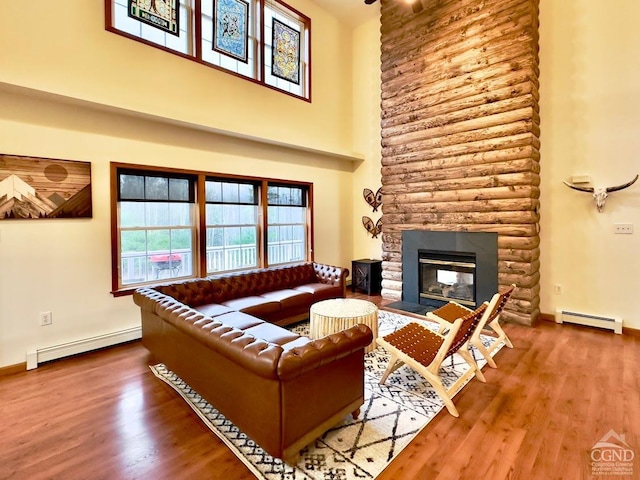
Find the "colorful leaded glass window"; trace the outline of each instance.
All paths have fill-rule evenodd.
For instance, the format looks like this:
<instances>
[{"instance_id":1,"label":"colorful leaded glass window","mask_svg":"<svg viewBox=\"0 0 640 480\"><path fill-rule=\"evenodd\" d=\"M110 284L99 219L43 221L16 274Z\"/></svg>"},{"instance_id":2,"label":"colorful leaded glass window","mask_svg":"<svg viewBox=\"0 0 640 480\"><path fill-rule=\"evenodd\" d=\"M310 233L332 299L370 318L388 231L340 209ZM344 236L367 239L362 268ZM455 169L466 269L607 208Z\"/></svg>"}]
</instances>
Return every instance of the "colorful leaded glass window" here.
<instances>
[{"instance_id":1,"label":"colorful leaded glass window","mask_svg":"<svg viewBox=\"0 0 640 480\"><path fill-rule=\"evenodd\" d=\"M106 0L107 30L250 80L306 100L310 101L310 18L278 0Z\"/></svg>"}]
</instances>

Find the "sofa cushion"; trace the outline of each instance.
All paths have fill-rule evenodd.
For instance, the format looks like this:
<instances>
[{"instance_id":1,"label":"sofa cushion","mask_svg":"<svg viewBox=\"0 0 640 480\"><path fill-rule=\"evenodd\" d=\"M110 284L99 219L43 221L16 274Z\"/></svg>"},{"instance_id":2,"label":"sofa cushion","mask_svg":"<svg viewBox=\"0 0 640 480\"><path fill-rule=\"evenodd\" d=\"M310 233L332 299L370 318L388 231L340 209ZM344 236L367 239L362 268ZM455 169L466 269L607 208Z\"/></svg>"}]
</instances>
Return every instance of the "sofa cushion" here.
<instances>
[{"instance_id":1,"label":"sofa cushion","mask_svg":"<svg viewBox=\"0 0 640 480\"><path fill-rule=\"evenodd\" d=\"M211 303L213 304L208 304L197 306L197 310L205 315L210 317L214 317L235 311L228 307L217 303Z\"/></svg>"},{"instance_id":2,"label":"sofa cushion","mask_svg":"<svg viewBox=\"0 0 640 480\"><path fill-rule=\"evenodd\" d=\"M245 330L260 324L264 323L264 321L256 317L242 312L234 311L229 312L215 317L215 320L223 324L234 328L240 330Z\"/></svg>"},{"instance_id":3,"label":"sofa cushion","mask_svg":"<svg viewBox=\"0 0 640 480\"><path fill-rule=\"evenodd\" d=\"M282 310L295 309L309 305L313 302L313 297L312 293L291 289L285 289L264 293L259 296L266 298L266 299L280 302Z\"/></svg>"},{"instance_id":4,"label":"sofa cushion","mask_svg":"<svg viewBox=\"0 0 640 480\"><path fill-rule=\"evenodd\" d=\"M281 308L280 302L267 299L261 296L249 296L228 300L223 303L223 305L233 310L241 311L260 318L279 312Z\"/></svg>"},{"instance_id":5,"label":"sofa cushion","mask_svg":"<svg viewBox=\"0 0 640 480\"><path fill-rule=\"evenodd\" d=\"M318 301L338 297L342 297L342 288L330 284L320 283L308 283L310 284L301 285L294 288L296 290L303 292L311 293L314 297L314 301Z\"/></svg>"},{"instance_id":6,"label":"sofa cushion","mask_svg":"<svg viewBox=\"0 0 640 480\"><path fill-rule=\"evenodd\" d=\"M266 322L262 322L261 324L245 329L244 332L257 338L276 345L283 345L296 340L301 337L299 335L279 326Z\"/></svg>"}]
</instances>

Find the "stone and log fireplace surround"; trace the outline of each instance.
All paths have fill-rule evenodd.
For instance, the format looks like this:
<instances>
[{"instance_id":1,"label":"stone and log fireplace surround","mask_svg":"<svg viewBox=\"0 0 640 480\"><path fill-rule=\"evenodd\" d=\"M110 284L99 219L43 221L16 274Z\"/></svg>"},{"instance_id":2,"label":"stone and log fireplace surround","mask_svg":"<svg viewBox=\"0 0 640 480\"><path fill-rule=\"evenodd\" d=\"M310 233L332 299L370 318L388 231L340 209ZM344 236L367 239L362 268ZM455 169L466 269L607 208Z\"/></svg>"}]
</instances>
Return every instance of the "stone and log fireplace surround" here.
<instances>
[{"instance_id":1,"label":"stone and log fireplace surround","mask_svg":"<svg viewBox=\"0 0 640 480\"><path fill-rule=\"evenodd\" d=\"M492 293L514 283L517 287L501 316L502 320L531 325L540 313L540 153L538 0L446 0L425 3L424 11L415 14L404 2L381 0L381 142L382 224L382 296L389 300L420 303L420 279L426 286L428 296L439 290L447 295L453 292L452 275L460 276L466 289L470 278L467 270L441 273L438 267L420 276L419 250L428 251L434 248L420 246L412 253L406 253L403 236L405 232L490 233L497 237L498 261L492 260L493 278L497 267L497 283L491 287ZM486 299L480 290L490 283L479 277L483 260L476 257L475 302ZM458 239L442 244L447 263ZM413 255L414 259L408 263L405 255ZM474 263L463 259L452 263Z\"/></svg>"}]
</instances>

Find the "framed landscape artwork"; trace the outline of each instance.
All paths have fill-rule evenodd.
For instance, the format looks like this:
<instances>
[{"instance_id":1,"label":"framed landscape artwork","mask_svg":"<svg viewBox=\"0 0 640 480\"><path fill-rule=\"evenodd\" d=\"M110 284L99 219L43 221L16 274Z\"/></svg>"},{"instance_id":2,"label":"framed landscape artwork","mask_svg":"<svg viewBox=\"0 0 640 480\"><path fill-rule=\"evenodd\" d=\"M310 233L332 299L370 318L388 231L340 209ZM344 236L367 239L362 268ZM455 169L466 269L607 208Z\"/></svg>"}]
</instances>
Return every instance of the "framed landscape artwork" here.
<instances>
[{"instance_id":1,"label":"framed landscape artwork","mask_svg":"<svg viewBox=\"0 0 640 480\"><path fill-rule=\"evenodd\" d=\"M78 218L92 218L91 166L89 162L73 161L0 154L0 220L13 219Z\"/></svg>"},{"instance_id":2,"label":"framed landscape artwork","mask_svg":"<svg viewBox=\"0 0 640 480\"><path fill-rule=\"evenodd\" d=\"M214 0L213 43L213 50L245 63L248 63L248 37L249 3L243 0Z\"/></svg>"},{"instance_id":3,"label":"framed landscape artwork","mask_svg":"<svg viewBox=\"0 0 640 480\"><path fill-rule=\"evenodd\" d=\"M272 75L278 77L296 84L300 83L299 73L300 71L300 32L273 18L272 27Z\"/></svg>"},{"instance_id":4,"label":"framed landscape artwork","mask_svg":"<svg viewBox=\"0 0 640 480\"><path fill-rule=\"evenodd\" d=\"M128 16L159 29L172 35L179 36L179 8L180 4L179 0L128 0Z\"/></svg>"}]
</instances>

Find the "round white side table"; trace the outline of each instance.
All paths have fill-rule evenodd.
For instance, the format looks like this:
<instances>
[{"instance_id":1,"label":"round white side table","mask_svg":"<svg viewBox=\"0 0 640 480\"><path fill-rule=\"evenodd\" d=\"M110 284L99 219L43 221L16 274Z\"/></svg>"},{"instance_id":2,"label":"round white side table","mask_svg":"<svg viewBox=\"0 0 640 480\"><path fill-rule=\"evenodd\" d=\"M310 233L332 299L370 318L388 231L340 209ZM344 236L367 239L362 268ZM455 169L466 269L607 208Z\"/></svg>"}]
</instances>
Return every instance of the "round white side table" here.
<instances>
[{"instance_id":1,"label":"round white side table","mask_svg":"<svg viewBox=\"0 0 640 480\"><path fill-rule=\"evenodd\" d=\"M376 348L376 344L375 340L378 334L378 308L372 303L365 300L338 298L321 301L312 305L310 309L310 337L313 339L318 339L332 333L336 333L343 330L359 324L364 324L370 327L373 333L373 340L369 346L365 349L365 353L371 352Z\"/></svg>"}]
</instances>

